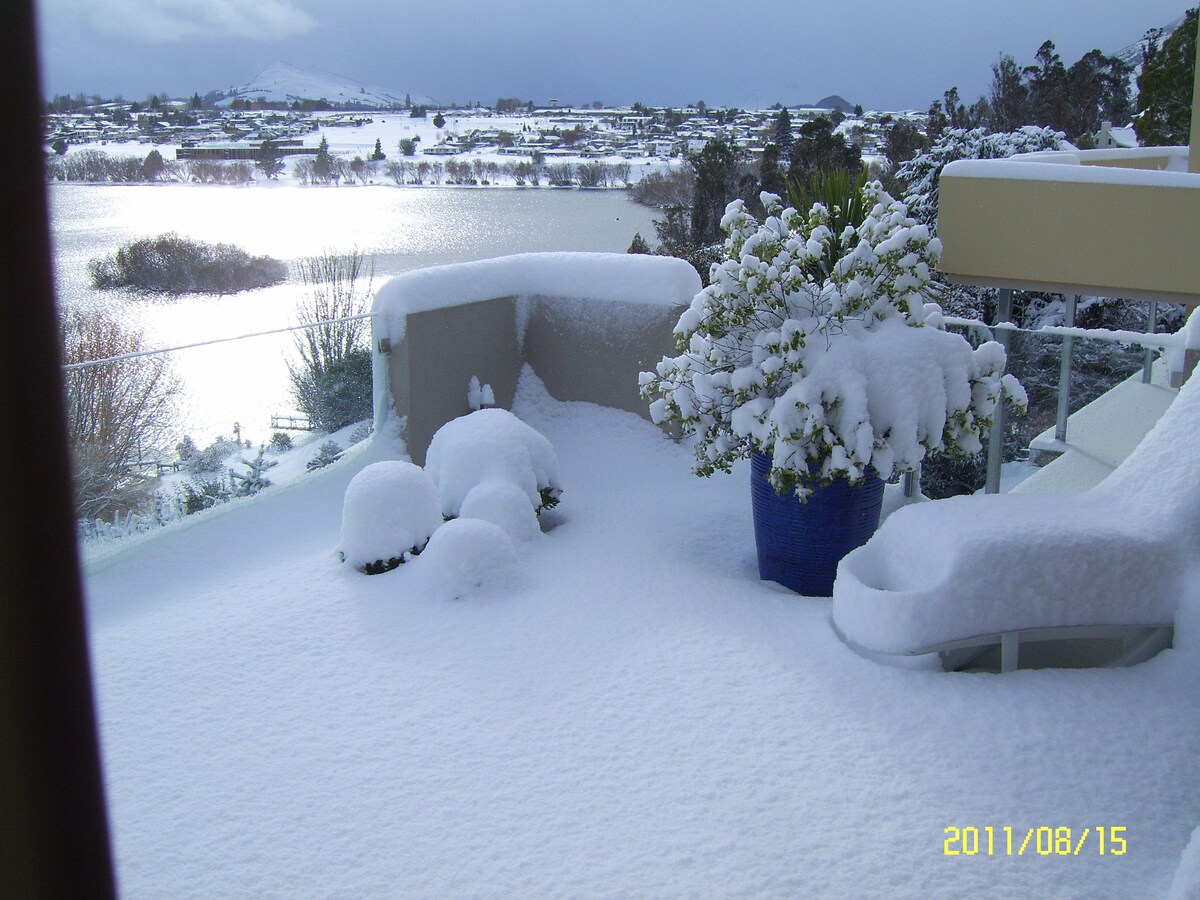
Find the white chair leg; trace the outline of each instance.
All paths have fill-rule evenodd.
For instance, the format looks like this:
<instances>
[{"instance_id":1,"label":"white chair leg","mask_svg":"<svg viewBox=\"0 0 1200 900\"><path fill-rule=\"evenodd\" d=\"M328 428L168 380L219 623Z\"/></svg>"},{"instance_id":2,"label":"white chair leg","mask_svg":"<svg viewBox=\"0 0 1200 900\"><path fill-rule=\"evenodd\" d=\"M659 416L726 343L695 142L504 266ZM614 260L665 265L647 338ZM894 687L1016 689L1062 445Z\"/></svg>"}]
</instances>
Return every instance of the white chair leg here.
<instances>
[{"instance_id":1,"label":"white chair leg","mask_svg":"<svg viewBox=\"0 0 1200 900\"><path fill-rule=\"evenodd\" d=\"M1001 638L1001 672L1006 673L1014 671L1018 668L1019 646L1019 631L1004 632Z\"/></svg>"}]
</instances>

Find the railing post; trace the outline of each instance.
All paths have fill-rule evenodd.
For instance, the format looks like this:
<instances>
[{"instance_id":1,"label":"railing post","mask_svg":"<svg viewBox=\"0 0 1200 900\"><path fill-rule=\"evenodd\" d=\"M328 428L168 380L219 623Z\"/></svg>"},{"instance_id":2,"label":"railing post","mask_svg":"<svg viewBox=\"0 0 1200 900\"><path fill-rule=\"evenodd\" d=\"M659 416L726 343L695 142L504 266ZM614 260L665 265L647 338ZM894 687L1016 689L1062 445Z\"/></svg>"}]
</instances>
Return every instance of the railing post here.
<instances>
[{"instance_id":1,"label":"railing post","mask_svg":"<svg viewBox=\"0 0 1200 900\"><path fill-rule=\"evenodd\" d=\"M1055 441L1065 442L1067 437L1067 422L1069 414L1070 390L1074 336L1064 336L1061 353L1057 416L1055 432ZM1066 298L1066 310L1065 323L1067 327L1074 327L1077 306L1079 295L1071 295Z\"/></svg>"},{"instance_id":2,"label":"railing post","mask_svg":"<svg viewBox=\"0 0 1200 900\"><path fill-rule=\"evenodd\" d=\"M990 494L999 493L1005 425L1005 411L1002 399L997 403L989 436L986 475L985 492ZM998 296L995 324L1012 322L1012 289L1000 289ZM1011 340L1011 333L1006 329L995 329L995 340L1003 346L1007 355Z\"/></svg>"},{"instance_id":3,"label":"railing post","mask_svg":"<svg viewBox=\"0 0 1200 900\"><path fill-rule=\"evenodd\" d=\"M1152 377L1152 370L1155 353L1154 349L1146 348L1144 352L1144 358L1142 378L1143 384L1150 384ZM1149 315L1147 333L1152 334L1157 332L1157 301L1149 301Z\"/></svg>"},{"instance_id":4,"label":"railing post","mask_svg":"<svg viewBox=\"0 0 1200 900\"><path fill-rule=\"evenodd\" d=\"M388 414L389 386L389 356L391 349L390 339L386 336L381 314L371 316L371 337L373 424L375 435L380 434Z\"/></svg>"},{"instance_id":5,"label":"railing post","mask_svg":"<svg viewBox=\"0 0 1200 900\"><path fill-rule=\"evenodd\" d=\"M919 463L914 470L905 472L902 477L903 495L906 500L916 500L920 494L920 486L921 468Z\"/></svg>"}]
</instances>

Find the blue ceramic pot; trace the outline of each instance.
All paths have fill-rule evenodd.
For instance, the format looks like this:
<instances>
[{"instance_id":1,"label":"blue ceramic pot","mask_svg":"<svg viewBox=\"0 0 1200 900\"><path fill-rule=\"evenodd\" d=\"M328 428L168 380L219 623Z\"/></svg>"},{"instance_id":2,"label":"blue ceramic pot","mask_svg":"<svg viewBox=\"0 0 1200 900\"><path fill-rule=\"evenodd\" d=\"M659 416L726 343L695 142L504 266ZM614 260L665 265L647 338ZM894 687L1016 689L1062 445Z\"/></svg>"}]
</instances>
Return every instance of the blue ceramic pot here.
<instances>
[{"instance_id":1,"label":"blue ceramic pot","mask_svg":"<svg viewBox=\"0 0 1200 900\"><path fill-rule=\"evenodd\" d=\"M843 478L830 485L816 487L803 505L793 493L777 494L767 477L771 468L771 455L755 453L752 458L752 505L760 579L774 581L806 596L831 596L838 563L849 552L865 543L878 527L882 504L884 483L871 468L862 483L852 486Z\"/></svg>"}]
</instances>

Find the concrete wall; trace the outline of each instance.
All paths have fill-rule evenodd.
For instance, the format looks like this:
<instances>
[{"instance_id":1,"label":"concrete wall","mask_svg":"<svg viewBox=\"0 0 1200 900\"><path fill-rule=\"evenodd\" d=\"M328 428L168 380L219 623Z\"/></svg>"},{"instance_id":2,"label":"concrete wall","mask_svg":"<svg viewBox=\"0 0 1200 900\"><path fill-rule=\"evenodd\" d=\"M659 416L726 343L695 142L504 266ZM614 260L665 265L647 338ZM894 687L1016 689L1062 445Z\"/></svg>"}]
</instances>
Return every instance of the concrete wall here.
<instances>
[{"instance_id":1,"label":"concrete wall","mask_svg":"<svg viewBox=\"0 0 1200 900\"><path fill-rule=\"evenodd\" d=\"M674 346L672 331L679 317L681 309L571 298L536 298L528 318L523 343L523 355L556 399L591 402L648 416L647 402L640 398L637 379L639 372L652 369Z\"/></svg>"},{"instance_id":2,"label":"concrete wall","mask_svg":"<svg viewBox=\"0 0 1200 900\"><path fill-rule=\"evenodd\" d=\"M406 435L411 461L423 466L427 447L434 433L447 421L470 412L467 399L468 386L472 375L492 386L497 405L507 408L511 406L522 361L518 350L513 298L506 297L411 314L407 317L404 340L393 346L388 356L389 378L396 414L407 417Z\"/></svg>"},{"instance_id":3,"label":"concrete wall","mask_svg":"<svg viewBox=\"0 0 1200 900\"><path fill-rule=\"evenodd\" d=\"M510 409L521 367L528 362L556 399L592 402L648 416L648 407L638 394L638 373L652 368L666 354L675 352L672 331L682 307L551 297L521 298L504 297L407 314L404 338L392 346L386 357L395 412L407 418L406 435L411 461L422 466L431 437L447 421L470 412L467 400L468 382L473 375L492 386L497 406ZM518 319L524 322L523 335L518 332Z\"/></svg>"}]
</instances>

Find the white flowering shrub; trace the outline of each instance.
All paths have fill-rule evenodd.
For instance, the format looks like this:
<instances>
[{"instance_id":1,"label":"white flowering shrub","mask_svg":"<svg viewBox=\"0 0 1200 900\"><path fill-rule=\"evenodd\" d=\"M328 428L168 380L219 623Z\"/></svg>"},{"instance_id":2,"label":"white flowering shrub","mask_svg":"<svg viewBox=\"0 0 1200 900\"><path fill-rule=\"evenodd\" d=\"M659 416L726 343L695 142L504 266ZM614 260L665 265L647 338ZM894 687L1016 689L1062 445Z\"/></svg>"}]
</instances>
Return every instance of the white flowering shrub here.
<instances>
[{"instance_id":1,"label":"white flowering shrub","mask_svg":"<svg viewBox=\"0 0 1200 900\"><path fill-rule=\"evenodd\" d=\"M925 302L941 244L875 181L863 186L864 221L834 234L830 210L818 202L807 215L783 206L777 196L763 193L766 221L758 223L738 200L729 205L723 218L726 260L712 267L712 284L697 295L674 329L681 355L662 359L655 372L641 373L641 389L656 423L674 423L696 436L694 472L706 476L758 451L772 455L771 481L778 491L794 490L803 500L814 486L845 477L856 484L871 466L885 479L916 467L928 452L978 453L998 401L1005 395L1021 406L1025 395L1016 379L1002 374L1006 359L1002 346L991 341L974 350L964 338L941 330L941 308Z\"/></svg>"}]
</instances>

